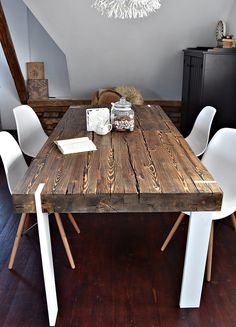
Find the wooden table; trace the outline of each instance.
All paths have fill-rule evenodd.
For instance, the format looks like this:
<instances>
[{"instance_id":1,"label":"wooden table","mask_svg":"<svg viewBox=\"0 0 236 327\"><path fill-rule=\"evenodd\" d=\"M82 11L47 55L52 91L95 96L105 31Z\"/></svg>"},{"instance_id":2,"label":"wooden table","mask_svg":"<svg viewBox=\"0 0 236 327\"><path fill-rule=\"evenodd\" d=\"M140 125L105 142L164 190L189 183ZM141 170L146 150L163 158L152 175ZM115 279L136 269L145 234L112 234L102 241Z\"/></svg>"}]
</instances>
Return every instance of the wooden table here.
<instances>
[{"instance_id":1,"label":"wooden table","mask_svg":"<svg viewBox=\"0 0 236 327\"><path fill-rule=\"evenodd\" d=\"M207 170L193 153L182 136L159 106L144 106L135 108L135 130L131 132L113 132L105 136L101 136L86 131L85 106L70 108L64 116L49 138L47 142L29 168L24 178L13 192L13 202L17 212L37 212L39 227L40 242L48 307L50 326L55 324L57 313L57 305L48 221L48 213L55 212L162 212L195 211L190 217L190 221L180 302L180 307L199 307L211 222L211 211L221 210L222 193L219 187ZM62 155L53 140L77 137L89 136L97 146L98 151L66 155Z\"/></svg>"}]
</instances>

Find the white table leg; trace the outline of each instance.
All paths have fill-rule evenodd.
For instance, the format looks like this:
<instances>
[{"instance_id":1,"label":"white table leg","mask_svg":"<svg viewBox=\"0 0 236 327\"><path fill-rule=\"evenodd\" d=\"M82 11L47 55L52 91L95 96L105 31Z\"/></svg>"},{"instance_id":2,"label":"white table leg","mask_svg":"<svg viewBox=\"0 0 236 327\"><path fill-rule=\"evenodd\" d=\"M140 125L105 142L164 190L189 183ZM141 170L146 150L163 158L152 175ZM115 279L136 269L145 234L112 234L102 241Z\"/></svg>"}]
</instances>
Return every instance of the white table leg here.
<instances>
[{"instance_id":1,"label":"white table leg","mask_svg":"<svg viewBox=\"0 0 236 327\"><path fill-rule=\"evenodd\" d=\"M203 283L208 248L212 218L212 212L193 212L190 216L186 249L182 283L180 299L180 308L192 308L200 306L200 302Z\"/></svg>"},{"instance_id":2,"label":"white table leg","mask_svg":"<svg viewBox=\"0 0 236 327\"><path fill-rule=\"evenodd\" d=\"M49 319L49 326L55 326L58 310L56 290L54 272L53 262L52 257L51 242L49 226L48 214L42 212L41 198L41 194L44 184L39 184L39 185L35 193L35 199L37 218L39 235L39 239L41 255L43 271L44 280L46 295L47 304Z\"/></svg>"}]
</instances>

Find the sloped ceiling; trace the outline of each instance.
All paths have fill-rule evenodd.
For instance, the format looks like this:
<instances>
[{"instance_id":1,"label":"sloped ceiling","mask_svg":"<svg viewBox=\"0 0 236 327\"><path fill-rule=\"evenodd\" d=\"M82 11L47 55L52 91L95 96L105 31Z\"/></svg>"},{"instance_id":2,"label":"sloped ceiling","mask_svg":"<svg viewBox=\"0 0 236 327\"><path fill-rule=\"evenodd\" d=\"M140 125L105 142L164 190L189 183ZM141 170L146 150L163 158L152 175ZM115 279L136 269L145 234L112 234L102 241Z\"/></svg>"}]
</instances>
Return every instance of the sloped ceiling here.
<instances>
[{"instance_id":1,"label":"sloped ceiling","mask_svg":"<svg viewBox=\"0 0 236 327\"><path fill-rule=\"evenodd\" d=\"M187 47L204 46L215 46L215 26L219 19L227 20L235 0L182 0L176 1L162 0L162 5L158 13L152 14L146 18L134 20L121 20L111 19L101 16L95 9L91 8L92 0L83 1L77 0L24 0L25 3L65 54L67 59L71 89L73 97L90 98L96 88L123 84L134 85L140 89L146 98L181 99L182 77L182 49Z\"/></svg>"}]
</instances>

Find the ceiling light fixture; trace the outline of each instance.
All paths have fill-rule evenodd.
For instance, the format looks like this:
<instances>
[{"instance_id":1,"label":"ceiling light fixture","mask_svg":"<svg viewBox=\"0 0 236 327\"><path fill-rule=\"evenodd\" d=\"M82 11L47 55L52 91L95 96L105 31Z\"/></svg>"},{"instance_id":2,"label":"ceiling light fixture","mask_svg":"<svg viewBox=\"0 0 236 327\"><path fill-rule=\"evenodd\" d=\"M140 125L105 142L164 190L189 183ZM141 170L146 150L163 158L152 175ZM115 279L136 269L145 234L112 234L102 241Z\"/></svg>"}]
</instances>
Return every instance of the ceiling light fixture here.
<instances>
[{"instance_id":1,"label":"ceiling light fixture","mask_svg":"<svg viewBox=\"0 0 236 327\"><path fill-rule=\"evenodd\" d=\"M110 18L129 19L134 18L134 19L148 16L150 13L155 12L161 7L160 0L95 0L92 6L98 10L101 14L106 16Z\"/></svg>"}]
</instances>

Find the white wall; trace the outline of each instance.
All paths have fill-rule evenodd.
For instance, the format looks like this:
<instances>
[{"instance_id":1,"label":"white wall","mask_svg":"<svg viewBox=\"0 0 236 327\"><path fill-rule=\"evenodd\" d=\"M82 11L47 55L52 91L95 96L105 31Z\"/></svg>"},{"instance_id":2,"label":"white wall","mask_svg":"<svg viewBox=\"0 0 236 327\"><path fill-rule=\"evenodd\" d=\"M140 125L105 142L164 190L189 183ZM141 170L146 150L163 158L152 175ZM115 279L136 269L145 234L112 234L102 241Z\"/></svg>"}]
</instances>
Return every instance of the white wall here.
<instances>
[{"instance_id":1,"label":"white wall","mask_svg":"<svg viewBox=\"0 0 236 327\"><path fill-rule=\"evenodd\" d=\"M21 68L23 74L26 79L26 73L25 62L29 60L28 34L27 13L27 8L22 1L16 0L2 0L2 5L4 9L13 41ZM3 129L14 129L15 127L14 119L12 109L20 103L12 77L1 46L0 47L0 102L1 124Z\"/></svg>"},{"instance_id":2,"label":"white wall","mask_svg":"<svg viewBox=\"0 0 236 327\"><path fill-rule=\"evenodd\" d=\"M236 37L236 1L234 1L234 4L230 12L229 17L227 21L227 33L229 34L233 34L235 39Z\"/></svg>"},{"instance_id":3,"label":"white wall","mask_svg":"<svg viewBox=\"0 0 236 327\"><path fill-rule=\"evenodd\" d=\"M199 45L215 45L215 30L216 22L220 19L226 20L229 32L236 36L236 0L180 0L176 3L170 0L162 0L162 6L158 13L151 15L147 18L136 20L116 20L103 17L90 7L92 1L56 0L24 0L53 38L55 43L50 38L34 17L27 10L22 0L1 0L7 18L15 47L22 71L26 79L26 71L25 62L32 60L45 62L46 76L49 80L49 86L50 96L69 97L70 92L66 60L67 59L70 77L72 96L82 98L90 98L95 89L99 87L110 86L120 84L131 84L140 88L146 98L180 99L182 84L182 49ZM15 128L12 112L13 107L20 104L10 72L0 46L0 107L2 126L5 130ZM63 51L59 50L57 44Z\"/></svg>"},{"instance_id":4,"label":"white wall","mask_svg":"<svg viewBox=\"0 0 236 327\"><path fill-rule=\"evenodd\" d=\"M162 0L162 6L157 14L152 14L147 18L135 20L121 20L109 19L100 15L95 9L91 8L92 1L56 0L42 0L38 1L32 0L24 0L34 14L50 35L66 54L69 72L72 96L82 98L90 98L96 88L121 84L131 84L137 86L147 98L181 99L182 79L182 49L187 47L204 46L212 46L216 45L215 36L215 29L218 19L226 19L233 4L234 0L180 0L176 1Z\"/></svg>"},{"instance_id":5,"label":"white wall","mask_svg":"<svg viewBox=\"0 0 236 327\"><path fill-rule=\"evenodd\" d=\"M6 17L20 66L25 79L27 79L26 68L26 62L31 61L41 61L45 62L45 78L48 78L49 82L49 96L56 97L71 97L69 82L67 65L65 56L48 34L42 27L28 9L22 0L2 0L2 4ZM15 123L12 109L20 103L14 83L4 54L1 45L0 47L0 105L1 123L0 127L3 129L15 129Z\"/></svg>"},{"instance_id":6,"label":"white wall","mask_svg":"<svg viewBox=\"0 0 236 327\"><path fill-rule=\"evenodd\" d=\"M40 61L44 62L45 72L45 78L49 80L49 96L62 98L71 97L71 94L69 84L69 79L66 58L64 54L58 47L48 34L29 10L28 13L29 34L30 54L30 61Z\"/></svg>"}]
</instances>

